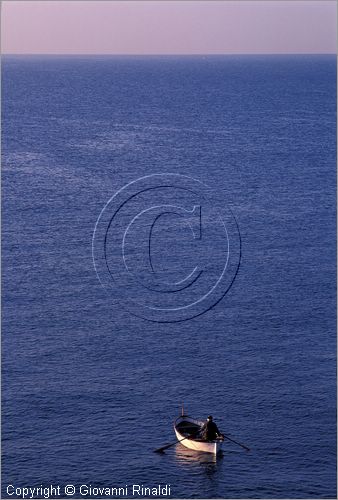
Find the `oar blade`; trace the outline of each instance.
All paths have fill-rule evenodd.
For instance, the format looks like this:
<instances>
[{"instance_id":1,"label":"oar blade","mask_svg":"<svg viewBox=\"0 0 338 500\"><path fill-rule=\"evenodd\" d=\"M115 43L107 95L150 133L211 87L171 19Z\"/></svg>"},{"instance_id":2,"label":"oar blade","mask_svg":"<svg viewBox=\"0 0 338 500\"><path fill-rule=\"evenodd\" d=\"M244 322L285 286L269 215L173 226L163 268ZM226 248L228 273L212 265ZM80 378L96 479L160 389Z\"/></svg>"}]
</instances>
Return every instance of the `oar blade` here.
<instances>
[{"instance_id":1,"label":"oar blade","mask_svg":"<svg viewBox=\"0 0 338 500\"><path fill-rule=\"evenodd\" d=\"M166 445L160 448L154 450L154 452L159 453L164 453L164 449L165 450L170 447L174 445L175 444L176 444L177 440L175 443L173 443Z\"/></svg>"},{"instance_id":2,"label":"oar blade","mask_svg":"<svg viewBox=\"0 0 338 500\"><path fill-rule=\"evenodd\" d=\"M236 444L240 446L247 451L251 451L250 448L249 448L245 445L236 441L228 436L227 436L223 434L223 437Z\"/></svg>"},{"instance_id":3,"label":"oar blade","mask_svg":"<svg viewBox=\"0 0 338 500\"><path fill-rule=\"evenodd\" d=\"M175 442L169 444L155 450L153 451L159 453L164 453L164 449L165 450L175 445L176 444L181 442L188 438L189 436L186 437L180 440L176 440Z\"/></svg>"}]
</instances>

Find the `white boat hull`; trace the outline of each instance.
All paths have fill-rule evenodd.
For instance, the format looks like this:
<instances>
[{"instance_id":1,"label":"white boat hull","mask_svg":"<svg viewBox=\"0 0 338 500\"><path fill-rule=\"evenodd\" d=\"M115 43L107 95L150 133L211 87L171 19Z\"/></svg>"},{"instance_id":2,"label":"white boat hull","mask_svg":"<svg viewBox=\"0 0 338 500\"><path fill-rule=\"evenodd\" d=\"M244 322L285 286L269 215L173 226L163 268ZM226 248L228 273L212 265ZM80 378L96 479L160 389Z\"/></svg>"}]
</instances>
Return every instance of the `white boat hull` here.
<instances>
[{"instance_id":1,"label":"white boat hull","mask_svg":"<svg viewBox=\"0 0 338 500\"><path fill-rule=\"evenodd\" d=\"M222 449L223 441L221 440L209 441L205 441L196 439L192 439L186 438L184 434L181 434L175 424L174 428L177 439L180 443L187 448L200 452L212 453L212 454L216 455L220 453ZM189 417L183 416L185 417L180 417L186 421L196 423L203 426L203 423Z\"/></svg>"}]
</instances>

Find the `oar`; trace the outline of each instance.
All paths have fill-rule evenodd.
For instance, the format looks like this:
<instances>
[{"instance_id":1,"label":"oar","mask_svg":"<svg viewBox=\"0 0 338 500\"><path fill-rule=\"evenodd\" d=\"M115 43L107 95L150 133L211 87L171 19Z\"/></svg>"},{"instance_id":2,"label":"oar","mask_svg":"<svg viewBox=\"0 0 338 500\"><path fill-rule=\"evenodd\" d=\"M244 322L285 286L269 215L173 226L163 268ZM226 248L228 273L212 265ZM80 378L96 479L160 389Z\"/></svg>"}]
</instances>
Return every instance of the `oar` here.
<instances>
[{"instance_id":1,"label":"oar","mask_svg":"<svg viewBox=\"0 0 338 500\"><path fill-rule=\"evenodd\" d=\"M175 442L169 444L155 450L154 451L154 452L161 453L165 450L178 443L182 442L182 441L191 437L193 436L191 435L188 436L180 440L176 440Z\"/></svg>"},{"instance_id":2,"label":"oar","mask_svg":"<svg viewBox=\"0 0 338 500\"><path fill-rule=\"evenodd\" d=\"M250 451L250 449L246 446L245 445L238 442L227 436L223 434L223 438L224 437L229 440L240 446L248 451Z\"/></svg>"}]
</instances>

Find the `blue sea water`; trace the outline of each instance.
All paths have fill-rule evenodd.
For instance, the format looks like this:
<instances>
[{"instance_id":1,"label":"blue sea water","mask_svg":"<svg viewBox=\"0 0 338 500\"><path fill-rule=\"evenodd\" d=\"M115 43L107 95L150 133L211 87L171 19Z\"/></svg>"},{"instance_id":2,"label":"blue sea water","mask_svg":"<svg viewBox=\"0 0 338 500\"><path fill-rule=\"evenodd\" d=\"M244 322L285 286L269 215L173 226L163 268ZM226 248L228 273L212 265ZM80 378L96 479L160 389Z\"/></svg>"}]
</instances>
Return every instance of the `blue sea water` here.
<instances>
[{"instance_id":1,"label":"blue sea water","mask_svg":"<svg viewBox=\"0 0 338 500\"><path fill-rule=\"evenodd\" d=\"M4 57L2 65L2 259L3 279L2 342L2 497L7 499L6 486L68 485L119 486L170 484L172 498L336 498L336 322L335 239L336 173L336 59L332 56L117 57L35 57ZM216 190L235 215L241 232L242 254L240 269L229 292L213 309L189 321L174 323L151 322L137 318L121 307L116 290L105 291L97 277L92 260L92 234L101 210L118 189L142 176L167 172L191 176ZM196 454L177 444L161 456L152 450L174 440L172 423L184 401L187 413L204 418L211 412L222 431L252 448L249 453L228 442L222 459ZM179 276L189 268L193 241L169 216L165 231L159 231L156 265Z\"/></svg>"}]
</instances>

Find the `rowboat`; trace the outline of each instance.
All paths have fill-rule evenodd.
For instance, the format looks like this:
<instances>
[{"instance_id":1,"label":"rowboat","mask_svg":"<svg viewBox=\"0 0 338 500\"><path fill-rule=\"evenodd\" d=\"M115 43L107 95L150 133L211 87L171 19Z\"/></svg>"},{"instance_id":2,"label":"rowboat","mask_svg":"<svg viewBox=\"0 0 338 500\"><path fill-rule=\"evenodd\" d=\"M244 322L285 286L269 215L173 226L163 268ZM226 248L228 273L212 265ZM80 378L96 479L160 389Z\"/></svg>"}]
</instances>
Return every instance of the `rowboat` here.
<instances>
[{"instance_id":1,"label":"rowboat","mask_svg":"<svg viewBox=\"0 0 338 500\"><path fill-rule=\"evenodd\" d=\"M189 449L201 452L211 453L215 455L219 454L221 451L223 443L223 439L217 439L212 441L208 441L198 437L198 434L201 430L204 424L204 422L193 418L186 415L181 415L175 420L174 425L174 429L177 439L183 445Z\"/></svg>"}]
</instances>

